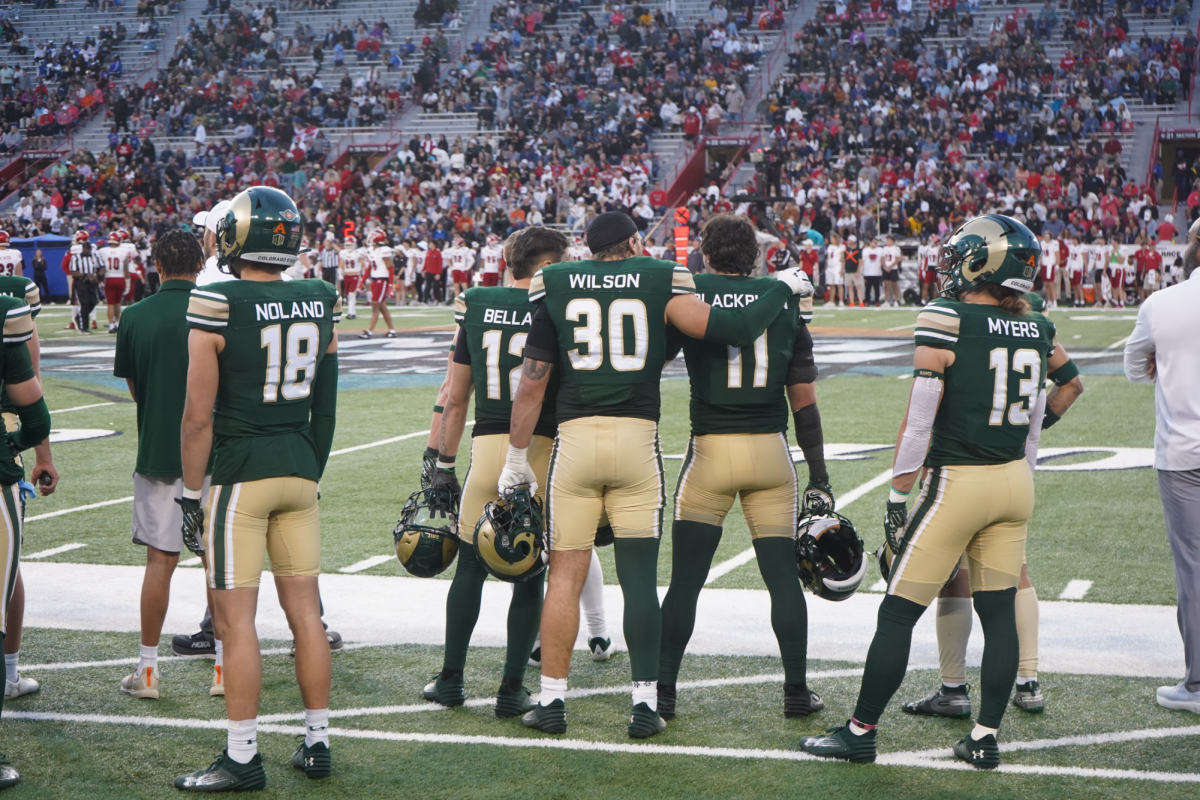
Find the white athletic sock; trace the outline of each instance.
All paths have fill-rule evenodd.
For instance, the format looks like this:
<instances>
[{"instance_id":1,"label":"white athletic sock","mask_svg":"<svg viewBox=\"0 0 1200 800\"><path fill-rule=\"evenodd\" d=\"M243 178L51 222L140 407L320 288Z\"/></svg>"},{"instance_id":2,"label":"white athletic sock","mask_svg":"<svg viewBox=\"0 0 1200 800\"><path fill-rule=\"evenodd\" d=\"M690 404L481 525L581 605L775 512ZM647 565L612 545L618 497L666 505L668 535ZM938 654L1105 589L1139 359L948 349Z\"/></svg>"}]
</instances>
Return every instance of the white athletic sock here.
<instances>
[{"instance_id":1,"label":"white athletic sock","mask_svg":"<svg viewBox=\"0 0 1200 800\"><path fill-rule=\"evenodd\" d=\"M16 682L19 677L18 669L19 651L17 653L9 654L5 654L4 658L5 664L6 680L10 682Z\"/></svg>"},{"instance_id":2,"label":"white athletic sock","mask_svg":"<svg viewBox=\"0 0 1200 800\"><path fill-rule=\"evenodd\" d=\"M138 673L142 674L147 667L151 668L157 671L158 650L157 646L152 646L140 645L140 657L138 667Z\"/></svg>"},{"instance_id":3,"label":"white athletic sock","mask_svg":"<svg viewBox=\"0 0 1200 800\"><path fill-rule=\"evenodd\" d=\"M215 650L216 666L223 667L223 648L222 641L218 639L214 639Z\"/></svg>"},{"instance_id":4,"label":"white athletic sock","mask_svg":"<svg viewBox=\"0 0 1200 800\"><path fill-rule=\"evenodd\" d=\"M1036 675L1030 676L1026 676L1018 675L1016 679L1016 684L1019 685L1027 684L1038 680Z\"/></svg>"},{"instance_id":5,"label":"white athletic sock","mask_svg":"<svg viewBox=\"0 0 1200 800\"><path fill-rule=\"evenodd\" d=\"M228 720L227 750L230 757L235 761L242 764L249 763L257 752L257 719L234 721Z\"/></svg>"},{"instance_id":6,"label":"white athletic sock","mask_svg":"<svg viewBox=\"0 0 1200 800\"><path fill-rule=\"evenodd\" d=\"M965 685L965 681L963 682L947 682L943 680L942 683L945 688L951 688L949 689L959 688Z\"/></svg>"},{"instance_id":7,"label":"white athletic sock","mask_svg":"<svg viewBox=\"0 0 1200 800\"><path fill-rule=\"evenodd\" d=\"M594 547L591 556L591 562L588 574L581 592L580 600L589 633L589 638L609 639L607 629L605 615L603 570Z\"/></svg>"},{"instance_id":8,"label":"white athletic sock","mask_svg":"<svg viewBox=\"0 0 1200 800\"><path fill-rule=\"evenodd\" d=\"M543 706L548 706L556 699L565 701L565 695L567 691L567 678L557 679L547 677L543 675L541 682L541 690L539 700L539 704Z\"/></svg>"},{"instance_id":9,"label":"white athletic sock","mask_svg":"<svg viewBox=\"0 0 1200 800\"><path fill-rule=\"evenodd\" d=\"M971 738L977 741L988 735L991 735L995 736L998 732L998 728L991 728L976 724L971 733Z\"/></svg>"},{"instance_id":10,"label":"white athletic sock","mask_svg":"<svg viewBox=\"0 0 1200 800\"><path fill-rule=\"evenodd\" d=\"M859 736L865 735L870 730L860 726L852 719L849 724L849 728L852 734Z\"/></svg>"},{"instance_id":11,"label":"white athletic sock","mask_svg":"<svg viewBox=\"0 0 1200 800\"><path fill-rule=\"evenodd\" d=\"M305 708L305 722L306 728L305 745L311 747L319 742L329 746L329 732L328 727L330 712L328 708L313 710Z\"/></svg>"},{"instance_id":12,"label":"white athletic sock","mask_svg":"<svg viewBox=\"0 0 1200 800\"><path fill-rule=\"evenodd\" d=\"M632 698L632 702L634 706L640 703L646 703L649 708L653 711L657 711L657 680L649 681L633 681Z\"/></svg>"}]
</instances>

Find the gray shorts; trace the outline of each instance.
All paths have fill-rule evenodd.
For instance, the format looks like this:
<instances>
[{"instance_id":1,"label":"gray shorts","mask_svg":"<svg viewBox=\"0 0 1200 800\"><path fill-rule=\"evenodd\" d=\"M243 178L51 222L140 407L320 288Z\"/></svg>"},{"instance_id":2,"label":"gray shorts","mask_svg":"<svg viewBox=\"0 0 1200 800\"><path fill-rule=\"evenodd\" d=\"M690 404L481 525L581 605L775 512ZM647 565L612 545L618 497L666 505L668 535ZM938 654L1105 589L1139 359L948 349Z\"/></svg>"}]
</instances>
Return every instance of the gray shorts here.
<instances>
[{"instance_id":1,"label":"gray shorts","mask_svg":"<svg viewBox=\"0 0 1200 800\"><path fill-rule=\"evenodd\" d=\"M183 478L162 478L149 476L135 472L133 476L134 488L134 505L132 519L132 543L153 548L170 553L180 553L184 548L181 531L182 521L182 510L174 499L182 496ZM202 488L202 502L206 501L210 483L210 476L206 476Z\"/></svg>"}]
</instances>

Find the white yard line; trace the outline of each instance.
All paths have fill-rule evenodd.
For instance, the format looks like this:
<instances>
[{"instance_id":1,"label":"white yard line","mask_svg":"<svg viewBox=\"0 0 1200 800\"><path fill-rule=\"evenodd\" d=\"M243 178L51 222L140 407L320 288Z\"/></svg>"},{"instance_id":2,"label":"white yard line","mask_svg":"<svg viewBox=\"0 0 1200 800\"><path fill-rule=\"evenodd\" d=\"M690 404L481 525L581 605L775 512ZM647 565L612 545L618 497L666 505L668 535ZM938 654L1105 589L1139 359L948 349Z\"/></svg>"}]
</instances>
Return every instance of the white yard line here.
<instances>
[{"instance_id":1,"label":"white yard line","mask_svg":"<svg viewBox=\"0 0 1200 800\"><path fill-rule=\"evenodd\" d=\"M551 750L602 752L637 755L656 755L747 760L780 760L830 764L841 769L841 762L820 759L797 750L760 749L654 744L609 743L575 739L456 735L333 728L330 732L334 738L458 745L483 745ZM225 719L206 719L10 711L6 718L18 720L217 730L225 729ZM1029 774L1174 783L1200 783L1200 773L1193 773L1028 765L1003 765L996 771L1011 774ZM880 756L876 764L882 766L943 770L968 770L973 768L964 763L906 753L886 754ZM303 726L273 724L260 717L258 731L293 736L305 733ZM1039 749L1077 744L1074 740L1087 737L1068 737L1070 739L1011 744L1031 746L1011 749ZM1199 728L1160 729L1154 738L1200 735Z\"/></svg>"},{"instance_id":2,"label":"white yard line","mask_svg":"<svg viewBox=\"0 0 1200 800\"><path fill-rule=\"evenodd\" d=\"M134 498L130 496L47 513L24 518L25 523L64 515L122 503L132 502ZM329 453L331 457L376 447L422 436L428 436L430 430L426 430L381 440L365 444L333 451ZM468 421L467 426L473 425L475 421Z\"/></svg>"},{"instance_id":3,"label":"white yard line","mask_svg":"<svg viewBox=\"0 0 1200 800\"><path fill-rule=\"evenodd\" d=\"M1129 335L1118 340L1112 344L1106 347L1105 350L1110 351L1123 347L1130 337Z\"/></svg>"},{"instance_id":4,"label":"white yard line","mask_svg":"<svg viewBox=\"0 0 1200 800\"><path fill-rule=\"evenodd\" d=\"M886 329L891 332L899 331L909 329L914 329L916 326L916 322L911 324L893 327Z\"/></svg>"},{"instance_id":5,"label":"white yard line","mask_svg":"<svg viewBox=\"0 0 1200 800\"><path fill-rule=\"evenodd\" d=\"M353 574L358 573L387 562L395 558L395 554L382 555L374 556L339 569L338 572L346 574Z\"/></svg>"},{"instance_id":6,"label":"white yard line","mask_svg":"<svg viewBox=\"0 0 1200 800\"><path fill-rule=\"evenodd\" d=\"M197 556L179 562L177 566L184 567L194 567L202 565L202 559Z\"/></svg>"},{"instance_id":7,"label":"white yard line","mask_svg":"<svg viewBox=\"0 0 1200 800\"><path fill-rule=\"evenodd\" d=\"M92 404L50 411L51 416L69 412L107 406L111 406L117 404L114 402L106 402L102 403Z\"/></svg>"},{"instance_id":8,"label":"white yard line","mask_svg":"<svg viewBox=\"0 0 1200 800\"><path fill-rule=\"evenodd\" d=\"M127 665L139 663L139 658L135 657L94 661L72 662L63 662L40 664L21 664L21 671L40 671L76 669ZM212 661L210 657L199 657L160 656L158 662ZM284 648L270 648L261 650L261 656L291 655L291 647ZM352 644L348 643L343 645L343 650L361 649L378 645L356 643ZM301 714L297 719L303 719Z\"/></svg>"},{"instance_id":9,"label":"white yard line","mask_svg":"<svg viewBox=\"0 0 1200 800\"><path fill-rule=\"evenodd\" d=\"M843 509L849 505L890 480L892 473L890 468L865 483L853 489L837 499L837 509ZM727 560L712 567L704 584L709 585L730 572L754 559L754 549L750 548Z\"/></svg>"},{"instance_id":10,"label":"white yard line","mask_svg":"<svg viewBox=\"0 0 1200 800\"><path fill-rule=\"evenodd\" d=\"M1083 600L1094 583L1088 580L1070 580L1064 589L1059 595L1058 599L1063 600Z\"/></svg>"},{"instance_id":11,"label":"white yard line","mask_svg":"<svg viewBox=\"0 0 1200 800\"><path fill-rule=\"evenodd\" d=\"M72 543L29 554L22 555L22 560L28 560L44 558L86 547L88 544L80 543Z\"/></svg>"}]
</instances>

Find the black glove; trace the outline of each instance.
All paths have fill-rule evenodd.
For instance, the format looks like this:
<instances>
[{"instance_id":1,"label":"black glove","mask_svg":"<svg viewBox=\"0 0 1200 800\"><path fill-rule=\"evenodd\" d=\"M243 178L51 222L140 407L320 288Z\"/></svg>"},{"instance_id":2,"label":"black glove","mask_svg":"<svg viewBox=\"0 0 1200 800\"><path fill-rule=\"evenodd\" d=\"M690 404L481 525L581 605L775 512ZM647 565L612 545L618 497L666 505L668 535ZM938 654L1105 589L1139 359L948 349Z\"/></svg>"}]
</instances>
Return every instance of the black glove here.
<instances>
[{"instance_id":1,"label":"black glove","mask_svg":"<svg viewBox=\"0 0 1200 800\"><path fill-rule=\"evenodd\" d=\"M424 456L422 461L421 478L421 489L432 487L433 476L436 471L438 456L435 454Z\"/></svg>"},{"instance_id":2,"label":"black glove","mask_svg":"<svg viewBox=\"0 0 1200 800\"><path fill-rule=\"evenodd\" d=\"M835 500L833 491L827 475L817 478L811 478L805 488L803 495L802 511L820 515L832 513L835 509Z\"/></svg>"},{"instance_id":3,"label":"black glove","mask_svg":"<svg viewBox=\"0 0 1200 800\"><path fill-rule=\"evenodd\" d=\"M884 524L885 537L890 548L894 554L899 554L901 550L901 541L907 521L907 503L888 501L886 505L886 514Z\"/></svg>"},{"instance_id":4,"label":"black glove","mask_svg":"<svg viewBox=\"0 0 1200 800\"><path fill-rule=\"evenodd\" d=\"M204 521L204 512L199 499L178 498L174 501L182 507L183 521L181 529L184 544L190 552L197 556L204 556L204 550L201 539Z\"/></svg>"},{"instance_id":5,"label":"black glove","mask_svg":"<svg viewBox=\"0 0 1200 800\"><path fill-rule=\"evenodd\" d=\"M437 489L449 489L455 498L461 497L461 489L454 469L435 468L432 474L430 484L430 488Z\"/></svg>"}]
</instances>

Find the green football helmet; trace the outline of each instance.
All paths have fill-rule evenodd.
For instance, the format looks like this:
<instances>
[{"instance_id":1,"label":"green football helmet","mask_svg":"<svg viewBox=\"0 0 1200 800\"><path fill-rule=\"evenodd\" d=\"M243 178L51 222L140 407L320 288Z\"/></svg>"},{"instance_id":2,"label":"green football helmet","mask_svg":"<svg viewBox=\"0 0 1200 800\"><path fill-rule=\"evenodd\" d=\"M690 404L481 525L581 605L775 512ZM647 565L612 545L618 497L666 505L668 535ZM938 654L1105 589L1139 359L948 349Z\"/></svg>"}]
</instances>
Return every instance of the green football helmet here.
<instances>
[{"instance_id":1,"label":"green football helmet","mask_svg":"<svg viewBox=\"0 0 1200 800\"><path fill-rule=\"evenodd\" d=\"M238 259L288 268L295 264L301 249L303 233L303 220L295 204L288 195L277 189L264 186L254 186L234 196L224 218L216 223L218 267L229 268Z\"/></svg>"},{"instance_id":2,"label":"green football helmet","mask_svg":"<svg viewBox=\"0 0 1200 800\"><path fill-rule=\"evenodd\" d=\"M796 547L798 573L802 585L817 596L833 601L841 601L853 595L866 577L868 567L864 544L853 525L847 518L835 512L826 514L804 513L797 520Z\"/></svg>"},{"instance_id":3,"label":"green football helmet","mask_svg":"<svg viewBox=\"0 0 1200 800\"><path fill-rule=\"evenodd\" d=\"M953 233L942 247L937 272L942 275L941 296L956 300L963 292L986 283L995 283L1025 293L1033 289L1034 279L1040 263L1041 247L1037 237L1022 223L1010 217L996 214L986 214L969 220Z\"/></svg>"},{"instance_id":4,"label":"green football helmet","mask_svg":"<svg viewBox=\"0 0 1200 800\"><path fill-rule=\"evenodd\" d=\"M497 500L487 503L474 531L474 542L479 559L486 571L500 580L513 583L525 582L541 574L546 568L544 537L544 519L542 503L529 489L528 485L516 487Z\"/></svg>"},{"instance_id":5,"label":"green football helmet","mask_svg":"<svg viewBox=\"0 0 1200 800\"><path fill-rule=\"evenodd\" d=\"M455 559L459 548L457 506L452 492L448 489L425 488L413 493L406 502L394 531L395 551L404 569L413 576L422 578L435 577L449 568Z\"/></svg>"},{"instance_id":6,"label":"green football helmet","mask_svg":"<svg viewBox=\"0 0 1200 800\"><path fill-rule=\"evenodd\" d=\"M1045 310L1045 302L1041 295L1031 291L1026 294L1025 298L1033 311L1041 313Z\"/></svg>"}]
</instances>

